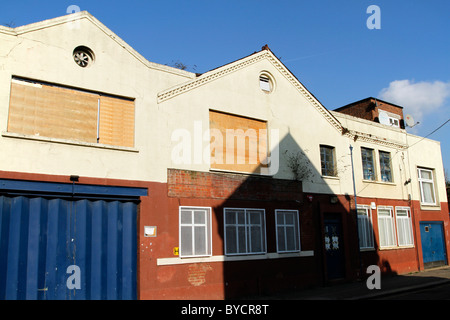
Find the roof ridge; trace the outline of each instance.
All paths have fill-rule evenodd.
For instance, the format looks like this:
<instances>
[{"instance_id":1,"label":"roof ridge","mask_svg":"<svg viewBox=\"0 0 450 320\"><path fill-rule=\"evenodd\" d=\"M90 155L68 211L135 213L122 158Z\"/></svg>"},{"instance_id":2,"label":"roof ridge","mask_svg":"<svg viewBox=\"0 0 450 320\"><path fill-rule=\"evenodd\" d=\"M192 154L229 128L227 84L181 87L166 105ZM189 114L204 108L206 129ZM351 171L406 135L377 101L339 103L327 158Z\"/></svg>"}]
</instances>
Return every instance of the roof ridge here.
<instances>
[{"instance_id":1,"label":"roof ridge","mask_svg":"<svg viewBox=\"0 0 450 320\"><path fill-rule=\"evenodd\" d=\"M144 57L120 37L105 25L87 11L81 11L73 13L25 25L13 28L4 27L0 26L0 31L16 36L62 24L83 19L87 19L119 45L129 52L133 56L148 68L156 69L158 70L176 74L191 79L195 78L195 74L187 71L156 63L150 61Z\"/></svg>"},{"instance_id":2,"label":"roof ridge","mask_svg":"<svg viewBox=\"0 0 450 320\"><path fill-rule=\"evenodd\" d=\"M221 77L264 59L268 59L280 72L313 106L317 110L325 117L332 126L340 132L342 132L343 127L333 114L332 114L314 97L292 73L274 54L266 44L261 50L245 57L212 70L205 73L193 80L182 83L160 92L157 95L157 102L161 103L185 92L189 91Z\"/></svg>"},{"instance_id":3,"label":"roof ridge","mask_svg":"<svg viewBox=\"0 0 450 320\"><path fill-rule=\"evenodd\" d=\"M202 74L194 79L190 81L179 84L158 93L157 97L158 99L158 103L162 102L180 94L198 87L208 82L216 79L240 69L246 66L254 63L263 59L267 54L266 52L259 51L242 58L226 64L206 72Z\"/></svg>"}]
</instances>

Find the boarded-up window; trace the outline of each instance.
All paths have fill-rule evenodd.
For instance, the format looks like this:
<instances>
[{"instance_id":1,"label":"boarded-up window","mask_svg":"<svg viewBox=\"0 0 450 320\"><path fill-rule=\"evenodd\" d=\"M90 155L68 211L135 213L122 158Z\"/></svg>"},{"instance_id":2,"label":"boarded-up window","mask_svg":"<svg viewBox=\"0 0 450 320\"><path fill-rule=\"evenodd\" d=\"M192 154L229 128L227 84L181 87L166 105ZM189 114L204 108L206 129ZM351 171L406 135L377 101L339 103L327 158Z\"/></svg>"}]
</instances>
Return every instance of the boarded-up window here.
<instances>
[{"instance_id":1,"label":"boarded-up window","mask_svg":"<svg viewBox=\"0 0 450 320\"><path fill-rule=\"evenodd\" d=\"M267 136L267 122L214 111L210 111L211 159L211 168L232 171L252 173L261 173L261 167L267 167L266 163L268 155Z\"/></svg>"},{"instance_id":2,"label":"boarded-up window","mask_svg":"<svg viewBox=\"0 0 450 320\"><path fill-rule=\"evenodd\" d=\"M134 101L123 99L104 96L100 96L100 110L99 133L99 142L105 144L132 147L134 146Z\"/></svg>"},{"instance_id":3,"label":"boarded-up window","mask_svg":"<svg viewBox=\"0 0 450 320\"><path fill-rule=\"evenodd\" d=\"M92 143L99 143L129 147L134 147L134 102L130 100L114 97L31 81L13 79L11 87L11 93L8 124L8 132L62 139L82 141Z\"/></svg>"}]
</instances>

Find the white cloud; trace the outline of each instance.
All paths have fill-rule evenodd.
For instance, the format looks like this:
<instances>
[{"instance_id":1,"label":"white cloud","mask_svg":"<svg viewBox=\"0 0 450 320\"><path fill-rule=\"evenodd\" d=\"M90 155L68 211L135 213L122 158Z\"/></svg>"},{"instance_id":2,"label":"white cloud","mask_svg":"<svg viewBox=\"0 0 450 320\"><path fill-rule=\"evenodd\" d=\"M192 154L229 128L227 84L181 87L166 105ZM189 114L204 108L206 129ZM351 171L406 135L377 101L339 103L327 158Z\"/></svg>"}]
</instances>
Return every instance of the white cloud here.
<instances>
[{"instance_id":1,"label":"white cloud","mask_svg":"<svg viewBox=\"0 0 450 320\"><path fill-rule=\"evenodd\" d=\"M436 111L443 106L447 98L450 97L450 82L445 83L440 81L428 82L417 82L406 80L397 80L390 82L389 87L381 90L379 94L380 99L402 106L404 109L404 114L410 114L414 117L416 121L420 121L423 117Z\"/></svg>"}]
</instances>

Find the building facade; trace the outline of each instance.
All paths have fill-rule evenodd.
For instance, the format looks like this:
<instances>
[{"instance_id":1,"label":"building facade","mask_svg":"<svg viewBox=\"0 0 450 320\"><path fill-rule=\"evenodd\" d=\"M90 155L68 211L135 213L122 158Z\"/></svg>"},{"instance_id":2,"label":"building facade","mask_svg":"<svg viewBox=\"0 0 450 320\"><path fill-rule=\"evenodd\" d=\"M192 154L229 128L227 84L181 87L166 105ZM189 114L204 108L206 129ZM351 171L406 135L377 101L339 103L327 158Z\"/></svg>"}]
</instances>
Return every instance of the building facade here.
<instances>
[{"instance_id":1,"label":"building facade","mask_svg":"<svg viewBox=\"0 0 450 320\"><path fill-rule=\"evenodd\" d=\"M333 111L324 107L281 62L267 46L260 51L200 75L149 62L86 11L70 15L16 28L0 27L0 149L0 298L6 299L220 299L274 292L364 276L367 265L378 264L384 272L405 273L447 263L449 246L447 197L439 142L411 135L405 131L402 107L369 98Z\"/></svg>"}]
</instances>

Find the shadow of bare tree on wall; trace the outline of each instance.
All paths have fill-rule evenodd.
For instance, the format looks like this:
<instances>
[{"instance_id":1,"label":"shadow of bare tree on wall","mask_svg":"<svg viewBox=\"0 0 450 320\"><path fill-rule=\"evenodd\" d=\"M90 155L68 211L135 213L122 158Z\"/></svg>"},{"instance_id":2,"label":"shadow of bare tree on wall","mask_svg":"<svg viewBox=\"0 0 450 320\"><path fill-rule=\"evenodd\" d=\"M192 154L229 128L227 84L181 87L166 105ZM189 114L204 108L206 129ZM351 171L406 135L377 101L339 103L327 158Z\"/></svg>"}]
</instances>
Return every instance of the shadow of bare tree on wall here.
<instances>
[{"instance_id":1,"label":"shadow of bare tree on wall","mask_svg":"<svg viewBox=\"0 0 450 320\"><path fill-rule=\"evenodd\" d=\"M203 203L211 204L214 224L212 225L213 255L223 255L223 295L226 299L256 294L261 295L319 285L326 285L341 281L356 279L361 275L361 269L369 264L378 264L376 249L368 259L362 259L359 253L357 230L357 221L351 195L335 195L322 177L322 173L314 166L305 152L288 133L280 141L278 147L279 153L279 166L285 175L290 172L292 179L280 179L270 176L221 172L192 172L184 175L184 182L169 183L169 196L202 198ZM320 184L320 193L303 192L305 179L310 179L306 182ZM168 169L169 182L176 180L169 177L179 174L180 170ZM294 165L292 155L302 155L300 161ZM182 190L183 184L189 187L188 194ZM320 152L319 147L312 152Z\"/></svg>"}]
</instances>

